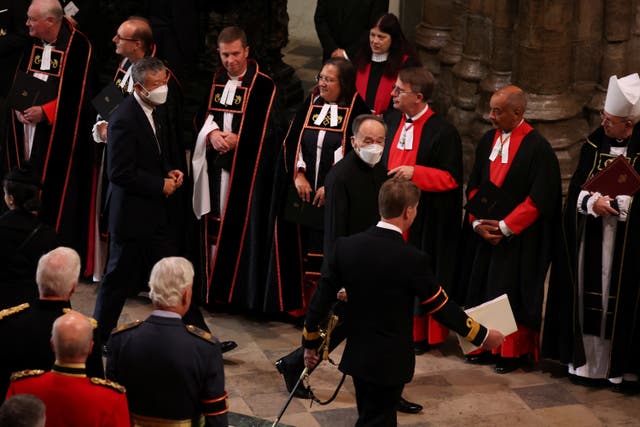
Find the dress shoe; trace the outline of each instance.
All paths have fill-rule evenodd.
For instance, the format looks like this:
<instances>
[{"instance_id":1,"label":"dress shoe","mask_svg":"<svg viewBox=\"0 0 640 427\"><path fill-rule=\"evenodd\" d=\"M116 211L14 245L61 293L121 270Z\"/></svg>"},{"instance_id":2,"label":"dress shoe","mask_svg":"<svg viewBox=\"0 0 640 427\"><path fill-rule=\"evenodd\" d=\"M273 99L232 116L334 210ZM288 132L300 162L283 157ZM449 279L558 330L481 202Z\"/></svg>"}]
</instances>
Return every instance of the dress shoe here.
<instances>
[{"instance_id":1,"label":"dress shoe","mask_svg":"<svg viewBox=\"0 0 640 427\"><path fill-rule=\"evenodd\" d=\"M398 412L413 414L419 413L423 408L423 406L416 403L410 402L402 397L400 397L396 408Z\"/></svg>"},{"instance_id":2,"label":"dress shoe","mask_svg":"<svg viewBox=\"0 0 640 427\"><path fill-rule=\"evenodd\" d=\"M587 387L596 388L602 388L610 386L612 384L608 380L604 379L584 377L573 374L568 373L568 378L573 384Z\"/></svg>"},{"instance_id":3,"label":"dress shoe","mask_svg":"<svg viewBox=\"0 0 640 427\"><path fill-rule=\"evenodd\" d=\"M640 384L636 381L626 381L624 380L620 383L612 383L611 390L617 393L628 395L634 395L640 393Z\"/></svg>"},{"instance_id":4,"label":"dress shoe","mask_svg":"<svg viewBox=\"0 0 640 427\"><path fill-rule=\"evenodd\" d=\"M279 373L283 375L285 382L286 387L289 394L293 390L298 380L300 375L293 372L289 369L286 363L283 359L280 359L275 362L275 365ZM308 387L303 384L300 384L294 393L294 397L305 399L310 399L312 395L311 391Z\"/></svg>"},{"instance_id":5,"label":"dress shoe","mask_svg":"<svg viewBox=\"0 0 640 427\"><path fill-rule=\"evenodd\" d=\"M505 374L513 371L519 368L520 362L519 358L509 358L499 357L496 362L494 369L495 372L499 374Z\"/></svg>"},{"instance_id":6,"label":"dress shoe","mask_svg":"<svg viewBox=\"0 0 640 427\"><path fill-rule=\"evenodd\" d=\"M221 353L225 353L234 349L238 346L236 342L234 341L223 341L220 343L221 347Z\"/></svg>"},{"instance_id":7,"label":"dress shoe","mask_svg":"<svg viewBox=\"0 0 640 427\"><path fill-rule=\"evenodd\" d=\"M414 342L414 351L416 355L421 355L430 351L431 347L427 340L421 340L423 341Z\"/></svg>"},{"instance_id":8,"label":"dress shoe","mask_svg":"<svg viewBox=\"0 0 640 427\"><path fill-rule=\"evenodd\" d=\"M494 363L495 357L490 351L486 351L476 354L470 354L465 356L465 362L472 364L477 364L481 365Z\"/></svg>"}]
</instances>

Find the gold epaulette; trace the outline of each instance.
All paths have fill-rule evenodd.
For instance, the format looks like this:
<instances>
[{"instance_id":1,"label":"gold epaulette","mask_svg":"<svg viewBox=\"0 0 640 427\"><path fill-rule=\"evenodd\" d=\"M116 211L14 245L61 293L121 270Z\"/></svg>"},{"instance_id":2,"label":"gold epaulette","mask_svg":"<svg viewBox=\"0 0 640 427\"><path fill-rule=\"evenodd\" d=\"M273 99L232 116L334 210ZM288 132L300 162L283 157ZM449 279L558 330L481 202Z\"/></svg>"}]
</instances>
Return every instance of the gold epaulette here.
<instances>
[{"instance_id":1,"label":"gold epaulette","mask_svg":"<svg viewBox=\"0 0 640 427\"><path fill-rule=\"evenodd\" d=\"M96 319L87 316L88 319L92 325L93 329L97 329L98 323ZM63 311L64 314L66 314L72 311L74 311L70 308L64 308Z\"/></svg>"},{"instance_id":2,"label":"gold epaulette","mask_svg":"<svg viewBox=\"0 0 640 427\"><path fill-rule=\"evenodd\" d=\"M126 393L126 388L116 382L96 377L91 377L90 380L92 384L107 387L119 392L120 393Z\"/></svg>"},{"instance_id":3,"label":"gold epaulette","mask_svg":"<svg viewBox=\"0 0 640 427\"><path fill-rule=\"evenodd\" d=\"M144 322L140 320L135 320L135 321L122 325L119 326L113 329L111 333L116 334L136 327L142 324Z\"/></svg>"},{"instance_id":4,"label":"gold epaulette","mask_svg":"<svg viewBox=\"0 0 640 427\"><path fill-rule=\"evenodd\" d=\"M215 340L213 338L212 334L204 330L199 328L192 325L185 325L186 329L192 334L207 341L215 344Z\"/></svg>"},{"instance_id":5,"label":"gold epaulette","mask_svg":"<svg viewBox=\"0 0 640 427\"><path fill-rule=\"evenodd\" d=\"M11 307L6 309L0 310L0 320L1 320L12 315L20 312L30 307L29 303L24 303L17 306Z\"/></svg>"},{"instance_id":6,"label":"gold epaulette","mask_svg":"<svg viewBox=\"0 0 640 427\"><path fill-rule=\"evenodd\" d=\"M19 371L12 373L10 378L11 382L12 382L26 378L37 376L39 376L45 373L45 370L35 369L33 370L25 370Z\"/></svg>"}]
</instances>

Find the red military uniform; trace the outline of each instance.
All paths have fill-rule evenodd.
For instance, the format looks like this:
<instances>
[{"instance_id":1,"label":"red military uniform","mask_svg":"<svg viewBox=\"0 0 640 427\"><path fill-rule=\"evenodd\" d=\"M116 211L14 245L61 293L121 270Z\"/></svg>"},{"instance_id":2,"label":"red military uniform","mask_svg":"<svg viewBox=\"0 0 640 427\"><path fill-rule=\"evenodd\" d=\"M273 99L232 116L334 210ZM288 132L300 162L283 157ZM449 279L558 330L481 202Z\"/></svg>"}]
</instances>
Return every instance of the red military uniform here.
<instances>
[{"instance_id":1,"label":"red military uniform","mask_svg":"<svg viewBox=\"0 0 640 427\"><path fill-rule=\"evenodd\" d=\"M31 394L41 399L46 407L46 427L72 427L111 426L118 427L131 425L125 392L125 388L116 383L99 378L86 378L84 364L64 364L56 362L52 370L46 373L41 370L20 371L12 375L12 381L7 393L7 398L17 394Z\"/></svg>"}]
</instances>

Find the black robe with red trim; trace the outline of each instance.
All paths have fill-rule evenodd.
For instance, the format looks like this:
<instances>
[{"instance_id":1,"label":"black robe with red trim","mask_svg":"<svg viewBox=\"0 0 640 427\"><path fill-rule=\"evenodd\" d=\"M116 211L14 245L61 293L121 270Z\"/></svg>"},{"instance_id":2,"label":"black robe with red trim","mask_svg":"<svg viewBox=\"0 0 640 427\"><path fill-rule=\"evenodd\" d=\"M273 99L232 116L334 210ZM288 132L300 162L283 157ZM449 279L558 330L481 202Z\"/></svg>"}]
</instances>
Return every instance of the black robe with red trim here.
<instances>
[{"instance_id":1,"label":"black robe with red trim","mask_svg":"<svg viewBox=\"0 0 640 427\"><path fill-rule=\"evenodd\" d=\"M304 150L303 139L305 134L314 142L306 146L315 146L318 131L314 129L305 129L305 125L310 118L310 112L317 104L316 93L309 96L297 111L282 146L275 171L270 216L274 227L269 258L269 267L266 279L266 287L263 312L277 312L297 310L304 307L303 294L303 280L305 272L303 265L303 254L301 238L301 227L294 223L286 221L283 214L287 198L287 192L293 182L297 168L296 164L299 151ZM342 125L341 142L345 154L351 150L352 120L359 115L369 113L369 109L356 92L348 105L339 105L346 108L346 124ZM332 164L333 158L333 150L322 150L318 180L318 188L324 184L325 176ZM315 166L315 149L307 148L303 155L307 168L307 177L313 186L313 170ZM317 257L322 258L319 252Z\"/></svg>"},{"instance_id":2,"label":"black robe with red trim","mask_svg":"<svg viewBox=\"0 0 640 427\"><path fill-rule=\"evenodd\" d=\"M57 93L57 104L54 123L50 124L45 121L37 124L29 161L41 177L42 189L42 207L39 213L40 219L56 229L63 245L75 247L81 254L84 243L86 228L82 226L88 219L89 202L85 190L89 183L90 163L88 148L79 146L82 139L79 134L87 130L80 127L82 120L81 116L85 99L84 94L91 53L91 45L85 35L77 30L67 19L63 19L54 49L63 51L63 58L56 68L52 66L53 73L59 68L59 77L50 75L46 84L55 86ZM22 123L12 114L11 136L7 148L7 168L19 166L25 162ZM23 55L19 68L20 72L28 71L32 51L31 49ZM40 46L40 41L34 40L33 46Z\"/></svg>"},{"instance_id":3,"label":"black robe with red trim","mask_svg":"<svg viewBox=\"0 0 640 427\"><path fill-rule=\"evenodd\" d=\"M545 277L552 257L552 250L557 243L562 199L559 165L553 149L544 137L532 129L523 139L519 148L512 160L501 189L520 203L529 195L540 213L536 221L517 235L502 238L498 245L492 246L473 231L468 211L465 216L458 262L459 277L456 281L456 297L459 303L471 307L492 299L502 294L507 293L517 324L522 324L538 331L540 327ZM467 187L467 195L490 180L490 156L496 130L491 130L483 135L478 144L474 164Z\"/></svg>"},{"instance_id":4,"label":"black robe with red trim","mask_svg":"<svg viewBox=\"0 0 640 427\"><path fill-rule=\"evenodd\" d=\"M600 335L585 328L581 318L591 315L601 317L601 272L602 218L577 213L576 205L582 184L591 176L604 167L604 162L614 158L610 155L611 139L605 135L603 127L599 127L590 135L582 146L579 163L570 183L563 219L563 258L552 267L545 314L545 324L542 341L542 356L558 360L563 363L572 363L576 368L585 364L586 360L582 338L583 334ZM640 288L638 284L640 275L640 208L635 205L633 196L628 212L627 222L618 222L617 226L611 270L610 295L605 334L606 339L611 340L611 350L609 354L609 378L619 377L626 373L640 373L640 303ZM583 277L596 282L594 288L598 304L591 306L593 313L581 314L579 307L578 265L580 243L585 237L585 261ZM636 171L640 172L640 124L636 124L629 141L626 155Z\"/></svg>"},{"instance_id":5,"label":"black robe with red trim","mask_svg":"<svg viewBox=\"0 0 640 427\"><path fill-rule=\"evenodd\" d=\"M233 132L238 134L238 143L234 150L220 155L213 149L207 150L207 161L210 185L211 211L201 220L200 245L200 257L201 273L207 280L207 302L229 304L246 308L260 310L262 306L264 283L268 257L269 207L273 181L273 166L279 148L274 138L271 118L276 88L271 78L259 71L258 64L250 59L241 87L247 87L244 113L234 114L232 125ZM219 198L220 180L222 168L230 173L225 213L221 219ZM199 130L210 112L216 121L222 131L224 111L207 110L197 115L196 120ZM223 67L216 71L212 84L224 86L229 78ZM215 257L211 260L211 245L216 245Z\"/></svg>"},{"instance_id":6,"label":"black robe with red trim","mask_svg":"<svg viewBox=\"0 0 640 427\"><path fill-rule=\"evenodd\" d=\"M414 140L414 149L418 149L415 165L434 168L447 172L459 184L457 188L445 191L421 191L420 201L416 218L408 232L409 242L419 249L428 253L433 264L431 265L438 285L442 286L447 292L451 289L456 262L456 257L462 213L462 183L463 177L461 140L457 130L440 115L435 112L426 122L422 128L419 142ZM388 163L389 155L396 133L401 125L402 113L394 109L385 118L388 128L385 148L382 160L389 170L393 168Z\"/></svg>"}]
</instances>

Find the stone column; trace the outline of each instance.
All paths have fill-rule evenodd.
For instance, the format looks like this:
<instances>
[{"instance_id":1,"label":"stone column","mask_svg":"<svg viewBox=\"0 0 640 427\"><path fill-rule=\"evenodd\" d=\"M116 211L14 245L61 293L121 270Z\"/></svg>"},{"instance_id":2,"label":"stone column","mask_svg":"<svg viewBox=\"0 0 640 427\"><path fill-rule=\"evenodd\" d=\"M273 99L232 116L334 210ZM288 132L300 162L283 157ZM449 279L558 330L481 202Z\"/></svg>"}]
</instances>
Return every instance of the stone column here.
<instances>
[{"instance_id":1,"label":"stone column","mask_svg":"<svg viewBox=\"0 0 640 427\"><path fill-rule=\"evenodd\" d=\"M599 112L603 107L610 75L622 76L634 71L638 71L638 67L630 70L628 64L632 61L637 65L638 59L634 56L638 56L636 51L630 49L631 22L634 18L631 0L607 0L601 9L604 13L604 27L602 33L603 43L599 78L595 93L587 105L592 129L600 125ZM635 29L638 24L634 24Z\"/></svg>"},{"instance_id":2,"label":"stone column","mask_svg":"<svg viewBox=\"0 0 640 427\"><path fill-rule=\"evenodd\" d=\"M452 27L452 4L451 0L424 0L423 13L422 21L418 26L416 30L415 42L419 56L424 65L436 76L439 74L440 64L437 55L440 49L445 45Z\"/></svg>"},{"instance_id":3,"label":"stone column","mask_svg":"<svg viewBox=\"0 0 640 427\"><path fill-rule=\"evenodd\" d=\"M563 191L568 187L568 183L576 165L575 151L588 133L588 125L582 114L583 103L572 89L571 67L572 49L571 29L574 23L573 0L520 0L517 29L516 66L513 72L513 82L527 92L528 103L525 118L532 123L551 143L559 159L563 182Z\"/></svg>"},{"instance_id":4,"label":"stone column","mask_svg":"<svg viewBox=\"0 0 640 427\"><path fill-rule=\"evenodd\" d=\"M491 26L491 12L494 1L469 0L468 5L468 11L466 15L465 34L462 54L460 60L452 67L453 81L453 92L452 96L453 106L448 112L448 117L451 122L458 130L462 138L465 175L467 175L473 163L473 156L478 135L473 129L477 114L476 110L480 98L479 83L487 75L493 36Z\"/></svg>"}]
</instances>

